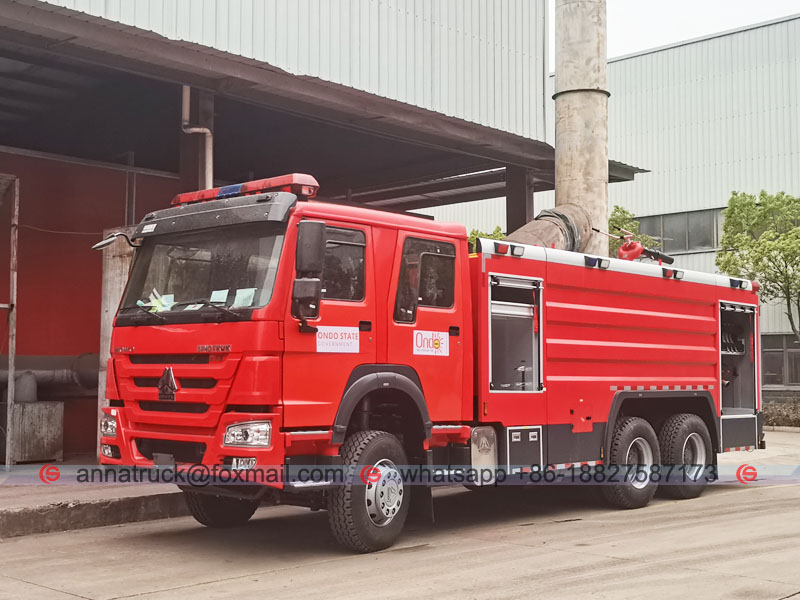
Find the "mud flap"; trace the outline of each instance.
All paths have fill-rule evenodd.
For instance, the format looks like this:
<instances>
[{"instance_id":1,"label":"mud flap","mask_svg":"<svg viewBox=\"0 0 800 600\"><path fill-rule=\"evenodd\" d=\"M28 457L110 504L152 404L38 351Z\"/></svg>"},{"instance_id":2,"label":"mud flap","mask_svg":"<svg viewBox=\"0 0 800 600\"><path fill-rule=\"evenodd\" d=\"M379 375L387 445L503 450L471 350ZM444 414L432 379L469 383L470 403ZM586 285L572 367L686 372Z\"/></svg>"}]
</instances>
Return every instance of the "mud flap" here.
<instances>
[{"instance_id":1,"label":"mud flap","mask_svg":"<svg viewBox=\"0 0 800 600\"><path fill-rule=\"evenodd\" d=\"M409 508L409 522L421 525L433 525L435 521L432 493L432 487L425 485L415 485L411 497L411 505Z\"/></svg>"}]
</instances>

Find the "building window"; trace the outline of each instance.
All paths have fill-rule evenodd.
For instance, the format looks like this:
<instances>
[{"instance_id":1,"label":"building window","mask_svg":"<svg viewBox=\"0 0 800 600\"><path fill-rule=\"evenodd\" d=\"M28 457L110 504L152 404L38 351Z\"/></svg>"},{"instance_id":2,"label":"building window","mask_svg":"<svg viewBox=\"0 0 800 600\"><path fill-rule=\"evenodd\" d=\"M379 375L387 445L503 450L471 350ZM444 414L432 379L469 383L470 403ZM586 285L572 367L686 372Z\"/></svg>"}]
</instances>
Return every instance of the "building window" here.
<instances>
[{"instance_id":1,"label":"building window","mask_svg":"<svg viewBox=\"0 0 800 600\"><path fill-rule=\"evenodd\" d=\"M715 248L716 211L699 211L687 214L688 220L688 249L697 250L710 250Z\"/></svg>"},{"instance_id":2,"label":"building window","mask_svg":"<svg viewBox=\"0 0 800 600\"><path fill-rule=\"evenodd\" d=\"M676 213L662 216L662 230L663 248L666 253L683 252L688 250L687 239L688 221L688 217L687 213Z\"/></svg>"},{"instance_id":3,"label":"building window","mask_svg":"<svg viewBox=\"0 0 800 600\"><path fill-rule=\"evenodd\" d=\"M791 385L800 385L800 343L794 335L763 335L761 339L762 343L762 385L776 385L780 386Z\"/></svg>"},{"instance_id":4,"label":"building window","mask_svg":"<svg viewBox=\"0 0 800 600\"><path fill-rule=\"evenodd\" d=\"M708 250L719 248L722 234L722 209L715 209L642 217L638 218L639 224L639 231L654 238L659 246L667 253L677 253Z\"/></svg>"}]
</instances>

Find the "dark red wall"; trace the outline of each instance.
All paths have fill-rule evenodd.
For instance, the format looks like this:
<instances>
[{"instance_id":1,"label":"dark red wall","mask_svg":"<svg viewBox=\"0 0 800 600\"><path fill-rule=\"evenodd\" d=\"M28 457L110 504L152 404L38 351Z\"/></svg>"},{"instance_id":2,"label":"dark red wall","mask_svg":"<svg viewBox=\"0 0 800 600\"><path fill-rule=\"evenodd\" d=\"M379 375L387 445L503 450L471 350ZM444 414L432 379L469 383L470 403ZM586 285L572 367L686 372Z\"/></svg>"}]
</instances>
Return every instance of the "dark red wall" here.
<instances>
[{"instance_id":1,"label":"dark red wall","mask_svg":"<svg viewBox=\"0 0 800 600\"><path fill-rule=\"evenodd\" d=\"M20 181L20 205L17 354L69 356L99 352L102 253L91 250L90 246L101 238L102 230L124 224L126 177L124 172L100 167L79 165L51 159L36 158L0 153L0 172L17 176ZM85 400L65 400L65 452L95 451L95 412ZM136 174L136 219L140 219L150 210L167 207L172 196L181 191L178 179ZM0 302L8 302L8 286L10 199L8 195L0 208ZM5 319L0 319L0 354L7 354L7 325ZM88 236L66 232L87 232Z\"/></svg>"}]
</instances>

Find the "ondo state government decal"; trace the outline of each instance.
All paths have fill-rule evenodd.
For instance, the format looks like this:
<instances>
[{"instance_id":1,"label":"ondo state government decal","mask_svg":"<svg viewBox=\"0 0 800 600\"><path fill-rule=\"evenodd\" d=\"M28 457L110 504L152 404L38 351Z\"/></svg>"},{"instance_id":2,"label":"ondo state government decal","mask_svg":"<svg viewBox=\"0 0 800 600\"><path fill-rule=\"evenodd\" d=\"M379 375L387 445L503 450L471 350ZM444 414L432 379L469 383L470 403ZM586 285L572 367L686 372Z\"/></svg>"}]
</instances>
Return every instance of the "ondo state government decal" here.
<instances>
[{"instance_id":1,"label":"ondo state government decal","mask_svg":"<svg viewBox=\"0 0 800 600\"><path fill-rule=\"evenodd\" d=\"M413 354L418 355L449 356L449 334L446 332L426 331L418 330L414 332L413 341Z\"/></svg>"}]
</instances>

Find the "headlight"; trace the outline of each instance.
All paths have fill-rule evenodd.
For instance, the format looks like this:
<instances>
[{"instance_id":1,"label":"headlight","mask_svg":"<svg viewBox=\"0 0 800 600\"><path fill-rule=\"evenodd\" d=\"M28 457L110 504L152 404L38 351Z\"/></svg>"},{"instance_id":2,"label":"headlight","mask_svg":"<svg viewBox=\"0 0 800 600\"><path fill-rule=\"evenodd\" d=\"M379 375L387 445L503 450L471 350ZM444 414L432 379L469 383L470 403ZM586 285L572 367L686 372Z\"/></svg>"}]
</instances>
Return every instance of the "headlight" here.
<instances>
[{"instance_id":1,"label":"headlight","mask_svg":"<svg viewBox=\"0 0 800 600\"><path fill-rule=\"evenodd\" d=\"M115 417L107 415L103 415L100 421L100 427L101 435L105 437L111 437L113 438L117 436L117 421Z\"/></svg>"},{"instance_id":2,"label":"headlight","mask_svg":"<svg viewBox=\"0 0 800 600\"><path fill-rule=\"evenodd\" d=\"M248 422L231 425L227 427L224 439L224 445L229 446L266 447L270 445L271 437L271 422L266 421L264 422Z\"/></svg>"}]
</instances>

